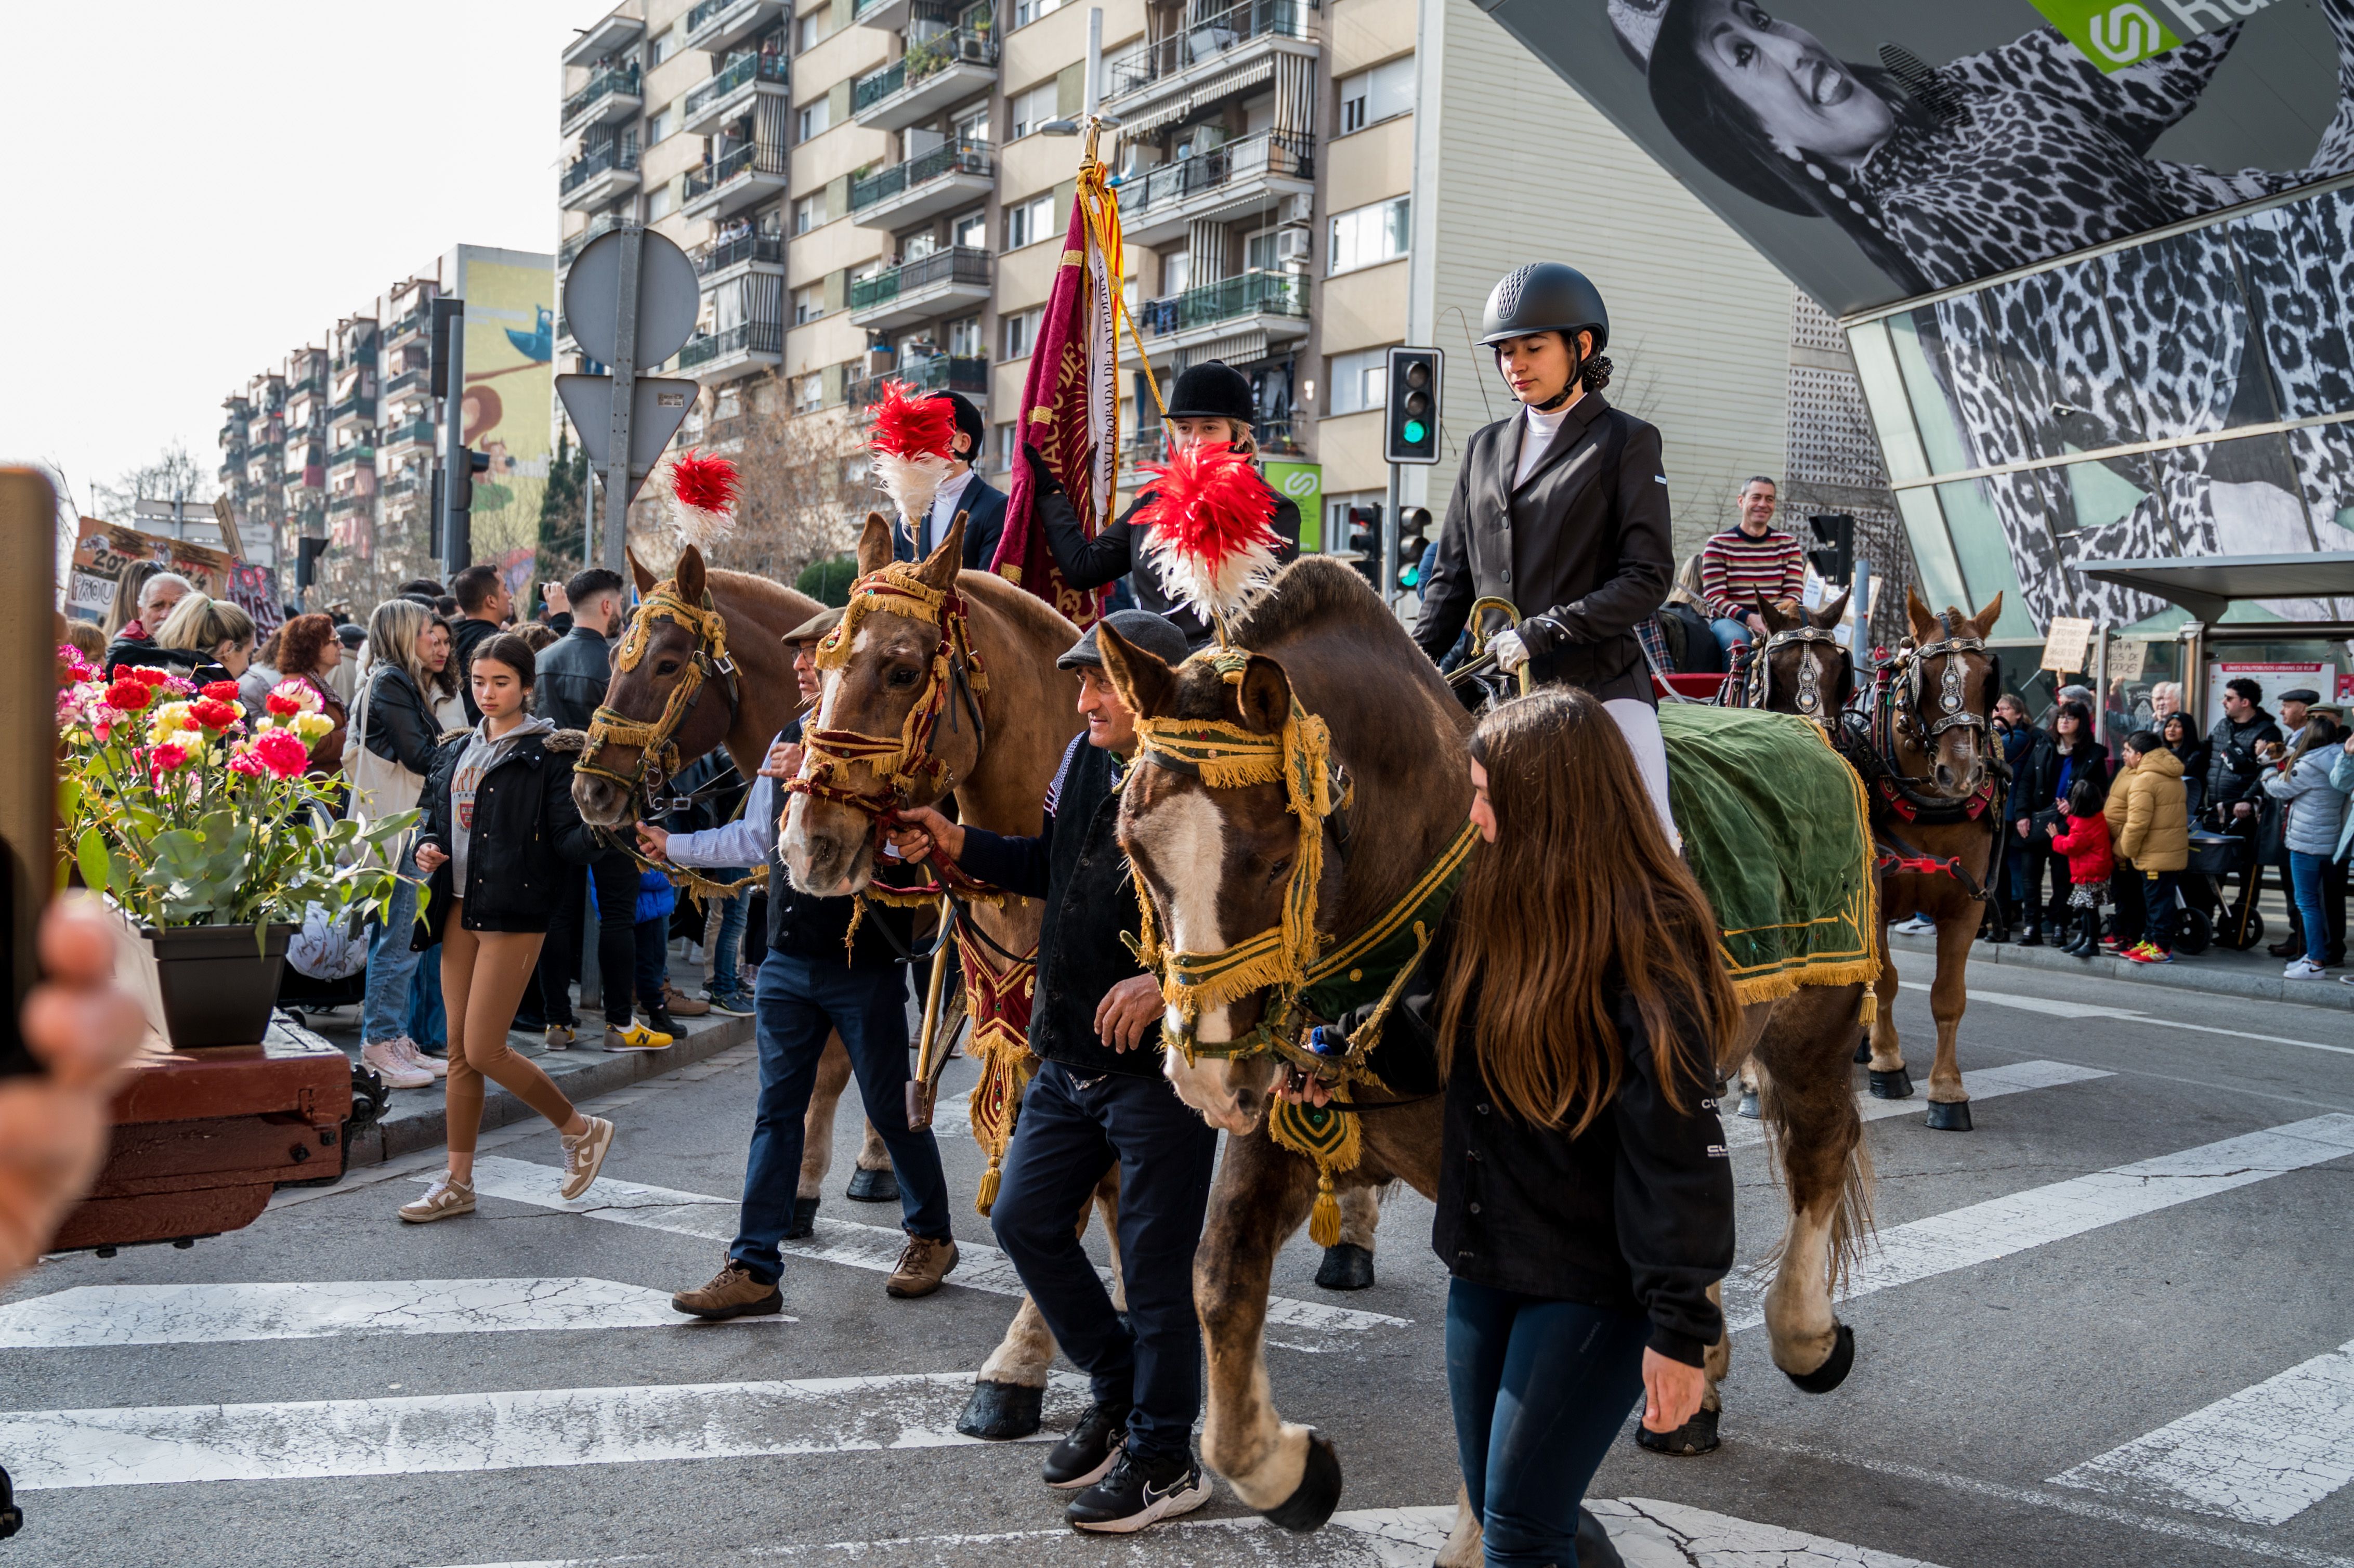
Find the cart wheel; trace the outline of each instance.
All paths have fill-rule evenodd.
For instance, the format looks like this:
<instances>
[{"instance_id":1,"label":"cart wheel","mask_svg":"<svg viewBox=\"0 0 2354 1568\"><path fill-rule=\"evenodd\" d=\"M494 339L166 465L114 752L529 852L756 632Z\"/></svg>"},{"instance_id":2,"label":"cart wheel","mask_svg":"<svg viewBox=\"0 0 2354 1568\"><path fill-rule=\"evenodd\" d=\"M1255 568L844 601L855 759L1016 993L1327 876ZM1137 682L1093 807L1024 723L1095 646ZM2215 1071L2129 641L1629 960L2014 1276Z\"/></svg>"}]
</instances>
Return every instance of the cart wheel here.
<instances>
[{"instance_id":1,"label":"cart wheel","mask_svg":"<svg viewBox=\"0 0 2354 1568\"><path fill-rule=\"evenodd\" d=\"M2176 949L2184 954L2195 956L2206 950L2213 940L2213 929L2209 917L2204 911L2187 909L2181 912L2181 925L2176 938Z\"/></svg>"},{"instance_id":2,"label":"cart wheel","mask_svg":"<svg viewBox=\"0 0 2354 1568\"><path fill-rule=\"evenodd\" d=\"M2266 926L2260 912L2251 912L2243 933L2237 939L2227 934L2229 928L2227 924L2213 932L2213 938L2232 950L2244 951L2252 948L2264 939Z\"/></svg>"}]
</instances>

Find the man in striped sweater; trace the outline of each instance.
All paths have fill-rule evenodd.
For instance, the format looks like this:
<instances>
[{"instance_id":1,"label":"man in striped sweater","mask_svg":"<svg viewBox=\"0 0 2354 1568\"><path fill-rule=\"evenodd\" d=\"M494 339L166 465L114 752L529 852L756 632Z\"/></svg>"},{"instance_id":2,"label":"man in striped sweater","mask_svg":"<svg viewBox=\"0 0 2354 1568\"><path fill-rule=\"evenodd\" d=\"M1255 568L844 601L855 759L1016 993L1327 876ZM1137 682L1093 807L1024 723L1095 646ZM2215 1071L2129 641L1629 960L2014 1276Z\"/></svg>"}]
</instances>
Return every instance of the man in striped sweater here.
<instances>
[{"instance_id":1,"label":"man in striped sweater","mask_svg":"<svg viewBox=\"0 0 2354 1568\"><path fill-rule=\"evenodd\" d=\"M1766 636L1766 628L1756 611L1755 600L1797 601L1803 596L1806 570L1805 556L1797 539L1771 526L1776 503L1776 482L1764 475L1748 478L1736 499L1737 525L1711 538L1702 552L1701 586L1717 639L1729 656L1735 647Z\"/></svg>"}]
</instances>

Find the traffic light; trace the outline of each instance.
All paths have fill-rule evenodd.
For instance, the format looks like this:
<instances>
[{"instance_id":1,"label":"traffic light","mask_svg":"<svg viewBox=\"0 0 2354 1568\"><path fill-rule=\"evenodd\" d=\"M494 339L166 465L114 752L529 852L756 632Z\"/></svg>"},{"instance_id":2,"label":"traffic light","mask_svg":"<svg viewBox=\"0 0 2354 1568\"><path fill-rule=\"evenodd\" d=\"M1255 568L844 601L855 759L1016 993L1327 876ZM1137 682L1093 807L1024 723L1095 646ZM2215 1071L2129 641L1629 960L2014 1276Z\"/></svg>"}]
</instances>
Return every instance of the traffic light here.
<instances>
[{"instance_id":1,"label":"traffic light","mask_svg":"<svg viewBox=\"0 0 2354 1568\"><path fill-rule=\"evenodd\" d=\"M1387 388L1384 457L1389 463L1434 464L1439 461L1438 443L1442 351L1433 348L1394 347L1387 351Z\"/></svg>"},{"instance_id":2,"label":"traffic light","mask_svg":"<svg viewBox=\"0 0 2354 1568\"><path fill-rule=\"evenodd\" d=\"M1382 531L1383 505L1378 503L1349 505L1346 512L1347 548L1352 557L1351 565L1378 591L1382 554Z\"/></svg>"},{"instance_id":3,"label":"traffic light","mask_svg":"<svg viewBox=\"0 0 2354 1568\"><path fill-rule=\"evenodd\" d=\"M1419 592L1423 587L1420 571L1433 520L1428 508L1414 507L1402 511L1399 550L1400 570L1397 587L1403 589Z\"/></svg>"},{"instance_id":4,"label":"traffic light","mask_svg":"<svg viewBox=\"0 0 2354 1568\"><path fill-rule=\"evenodd\" d=\"M297 539L296 582L298 589L306 589L317 581L319 561L327 549L329 542L326 538L303 535Z\"/></svg>"},{"instance_id":5,"label":"traffic light","mask_svg":"<svg viewBox=\"0 0 2354 1568\"><path fill-rule=\"evenodd\" d=\"M1808 561L1817 576L1836 586L1846 587L1851 583L1854 566L1854 518L1847 514L1813 514L1808 519L1818 546L1806 551Z\"/></svg>"},{"instance_id":6,"label":"traffic light","mask_svg":"<svg viewBox=\"0 0 2354 1568\"><path fill-rule=\"evenodd\" d=\"M439 297L430 302L430 321L429 391L436 399L450 396L449 375L452 345L451 339L452 332L462 333L464 302L461 298Z\"/></svg>"},{"instance_id":7,"label":"traffic light","mask_svg":"<svg viewBox=\"0 0 2354 1568\"><path fill-rule=\"evenodd\" d=\"M487 471L490 461L486 453L467 450L464 454L467 461L462 471L456 474L451 481L451 509L455 512L470 513L472 505L472 475Z\"/></svg>"}]
</instances>

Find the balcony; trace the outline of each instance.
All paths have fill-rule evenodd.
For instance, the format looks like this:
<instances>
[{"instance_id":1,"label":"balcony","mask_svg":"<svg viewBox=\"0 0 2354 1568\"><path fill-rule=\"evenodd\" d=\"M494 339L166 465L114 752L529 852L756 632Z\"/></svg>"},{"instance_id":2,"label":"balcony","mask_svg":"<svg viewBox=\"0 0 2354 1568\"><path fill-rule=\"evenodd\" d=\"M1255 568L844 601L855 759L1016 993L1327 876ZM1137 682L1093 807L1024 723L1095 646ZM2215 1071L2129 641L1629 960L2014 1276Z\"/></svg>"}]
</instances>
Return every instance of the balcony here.
<instances>
[{"instance_id":1,"label":"balcony","mask_svg":"<svg viewBox=\"0 0 2354 1568\"><path fill-rule=\"evenodd\" d=\"M1129 177L1117 185L1124 240L1150 247L1184 236L1194 221L1226 221L1270 208L1285 196L1311 193L1314 172L1314 137L1303 132L1271 131L1236 140Z\"/></svg>"},{"instance_id":2,"label":"balcony","mask_svg":"<svg viewBox=\"0 0 2354 1568\"><path fill-rule=\"evenodd\" d=\"M331 428L356 420L374 420L376 411L376 398L372 395L355 395L332 406L328 412L328 422Z\"/></svg>"},{"instance_id":3,"label":"balcony","mask_svg":"<svg viewBox=\"0 0 2354 1568\"><path fill-rule=\"evenodd\" d=\"M991 296L993 255L980 248L952 246L851 283L849 304L852 323L869 330L888 330L915 324L962 307L977 308Z\"/></svg>"},{"instance_id":4,"label":"balcony","mask_svg":"<svg viewBox=\"0 0 2354 1568\"><path fill-rule=\"evenodd\" d=\"M600 58L636 42L645 32L645 23L640 18L615 11L587 28L562 53L562 64L573 67L591 67Z\"/></svg>"},{"instance_id":5,"label":"balcony","mask_svg":"<svg viewBox=\"0 0 2354 1568\"><path fill-rule=\"evenodd\" d=\"M855 82L853 92L853 117L859 125L895 132L933 118L957 103L994 86L998 74L998 48L993 32L956 26L919 42L911 37L902 59Z\"/></svg>"},{"instance_id":6,"label":"balcony","mask_svg":"<svg viewBox=\"0 0 2354 1568\"><path fill-rule=\"evenodd\" d=\"M994 175L986 143L957 140L851 184L849 202L853 221L861 228L898 228L925 217L984 200L993 188Z\"/></svg>"},{"instance_id":7,"label":"balcony","mask_svg":"<svg viewBox=\"0 0 2354 1568\"><path fill-rule=\"evenodd\" d=\"M915 395L953 391L984 402L988 395L989 364L987 357L941 355L909 362L892 370L850 382L844 398L852 408L864 408L882 399L885 384L896 381Z\"/></svg>"},{"instance_id":8,"label":"balcony","mask_svg":"<svg viewBox=\"0 0 2354 1568\"><path fill-rule=\"evenodd\" d=\"M560 117L560 133L570 136L591 125L621 122L634 118L644 106L639 69L634 65L597 71L583 89L564 101Z\"/></svg>"},{"instance_id":9,"label":"balcony","mask_svg":"<svg viewBox=\"0 0 2354 1568\"><path fill-rule=\"evenodd\" d=\"M1279 52L1314 56L1319 48L1310 22L1314 6L1307 0L1245 0L1152 40L1143 49L1111 62L1105 97L1129 128L1148 130L1266 80L1273 74L1273 58Z\"/></svg>"},{"instance_id":10,"label":"balcony","mask_svg":"<svg viewBox=\"0 0 2354 1568\"><path fill-rule=\"evenodd\" d=\"M332 454L327 466L331 473L340 472L356 466L366 466L372 471L376 453L373 447L362 444L345 448Z\"/></svg>"},{"instance_id":11,"label":"balcony","mask_svg":"<svg viewBox=\"0 0 2354 1568\"><path fill-rule=\"evenodd\" d=\"M633 142L607 146L577 160L566 169L559 185L559 205L568 210L588 210L607 207L616 198L636 189L639 185L639 151Z\"/></svg>"},{"instance_id":12,"label":"balcony","mask_svg":"<svg viewBox=\"0 0 2354 1568\"><path fill-rule=\"evenodd\" d=\"M413 335L422 335L430 324L430 305L421 305L398 318L387 332L385 342L387 346L400 342Z\"/></svg>"},{"instance_id":13,"label":"balcony","mask_svg":"<svg viewBox=\"0 0 2354 1568\"><path fill-rule=\"evenodd\" d=\"M789 68L781 55L745 52L726 60L707 81L685 95L679 129L689 134L710 134L764 93L782 98L788 94Z\"/></svg>"},{"instance_id":14,"label":"balcony","mask_svg":"<svg viewBox=\"0 0 2354 1568\"><path fill-rule=\"evenodd\" d=\"M298 380L289 383L287 389L289 402L300 395L323 396L326 389L326 376L323 370L313 370Z\"/></svg>"},{"instance_id":15,"label":"balcony","mask_svg":"<svg viewBox=\"0 0 2354 1568\"><path fill-rule=\"evenodd\" d=\"M784 190L789 178L789 155L786 148L756 140L738 146L703 169L688 174L682 210L686 217L716 220L748 208Z\"/></svg>"},{"instance_id":16,"label":"balcony","mask_svg":"<svg viewBox=\"0 0 2354 1568\"><path fill-rule=\"evenodd\" d=\"M705 0L690 11L685 48L721 55L784 15L788 7L780 0Z\"/></svg>"},{"instance_id":17,"label":"balcony","mask_svg":"<svg viewBox=\"0 0 2354 1568\"><path fill-rule=\"evenodd\" d=\"M582 249L596 238L618 227L627 220L622 215L611 212L599 212L592 217L584 229L565 240L558 249L558 273L568 269Z\"/></svg>"},{"instance_id":18,"label":"balcony","mask_svg":"<svg viewBox=\"0 0 2354 1568\"><path fill-rule=\"evenodd\" d=\"M1165 350L1189 350L1220 340L1255 334L1266 344L1305 336L1309 329L1310 283L1304 274L1256 270L1146 302L1137 313L1138 325L1147 340L1147 351L1157 356Z\"/></svg>"},{"instance_id":19,"label":"balcony","mask_svg":"<svg viewBox=\"0 0 2354 1568\"><path fill-rule=\"evenodd\" d=\"M402 372L391 378L385 386L384 396L387 398L398 398L400 395L412 389L423 391L429 387L430 373L428 367L420 366Z\"/></svg>"},{"instance_id":20,"label":"balcony","mask_svg":"<svg viewBox=\"0 0 2354 1568\"><path fill-rule=\"evenodd\" d=\"M722 281L738 270L754 269L782 270L785 242L782 236L753 233L721 241L716 241L689 255L705 286Z\"/></svg>"},{"instance_id":21,"label":"balcony","mask_svg":"<svg viewBox=\"0 0 2354 1568\"><path fill-rule=\"evenodd\" d=\"M691 339L677 354L676 367L681 374L693 376L705 384L716 384L782 364L782 323L749 321L710 335Z\"/></svg>"},{"instance_id":22,"label":"balcony","mask_svg":"<svg viewBox=\"0 0 2354 1568\"><path fill-rule=\"evenodd\" d=\"M415 446L432 448L436 441L436 425L430 418L421 418L385 429L379 438L384 447L390 450L398 450Z\"/></svg>"}]
</instances>

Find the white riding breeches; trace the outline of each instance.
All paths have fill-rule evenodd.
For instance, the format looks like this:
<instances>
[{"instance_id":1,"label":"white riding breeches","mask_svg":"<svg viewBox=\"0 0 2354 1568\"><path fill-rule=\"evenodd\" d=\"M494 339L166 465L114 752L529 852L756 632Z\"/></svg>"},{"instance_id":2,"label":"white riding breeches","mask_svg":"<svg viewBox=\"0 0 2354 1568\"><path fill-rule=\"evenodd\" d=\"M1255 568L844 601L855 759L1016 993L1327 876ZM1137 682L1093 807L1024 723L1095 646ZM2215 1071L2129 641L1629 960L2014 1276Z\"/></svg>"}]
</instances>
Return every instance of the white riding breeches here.
<instances>
[{"instance_id":1,"label":"white riding breeches","mask_svg":"<svg viewBox=\"0 0 2354 1568\"><path fill-rule=\"evenodd\" d=\"M1602 705L1617 723L1632 751L1645 787L1672 850L1681 850L1681 836L1673 819L1669 794L1668 765L1657 711L1651 705L1634 699L1608 699Z\"/></svg>"}]
</instances>

